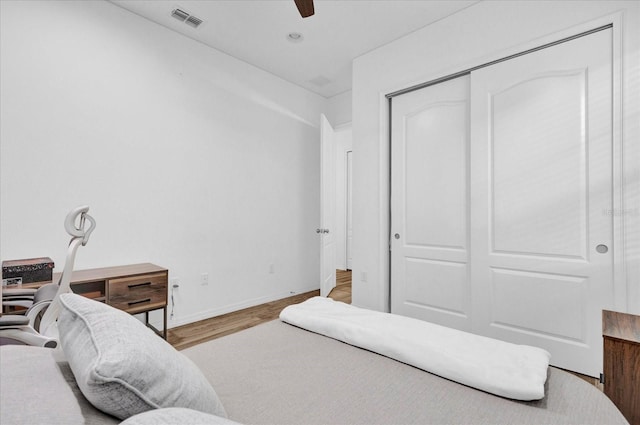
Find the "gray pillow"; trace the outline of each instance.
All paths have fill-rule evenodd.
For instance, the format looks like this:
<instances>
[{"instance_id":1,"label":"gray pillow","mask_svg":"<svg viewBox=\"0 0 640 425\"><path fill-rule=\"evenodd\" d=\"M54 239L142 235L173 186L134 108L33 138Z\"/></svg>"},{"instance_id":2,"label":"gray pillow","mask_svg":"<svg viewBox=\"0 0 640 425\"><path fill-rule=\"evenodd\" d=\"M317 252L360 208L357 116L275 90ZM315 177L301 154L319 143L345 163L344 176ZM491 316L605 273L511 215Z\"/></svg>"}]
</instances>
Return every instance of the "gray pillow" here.
<instances>
[{"instance_id":1,"label":"gray pillow","mask_svg":"<svg viewBox=\"0 0 640 425\"><path fill-rule=\"evenodd\" d=\"M55 423L72 425L85 423L79 403L54 358L54 350L49 348L15 345L0 346L0 368L2 372L0 398L0 424L40 424Z\"/></svg>"},{"instance_id":2,"label":"gray pillow","mask_svg":"<svg viewBox=\"0 0 640 425\"><path fill-rule=\"evenodd\" d=\"M164 408L145 412L131 417L119 425L174 425L178 424L183 425L239 425L238 423L225 418L196 411L191 409L181 408Z\"/></svg>"},{"instance_id":3,"label":"gray pillow","mask_svg":"<svg viewBox=\"0 0 640 425\"><path fill-rule=\"evenodd\" d=\"M98 409L122 419L153 409L165 407L185 407L225 417L226 413L214 390L197 367L188 359L133 316L102 303L74 294L65 294L60 296L61 308L58 324L61 345L78 384L84 396Z\"/></svg>"}]
</instances>

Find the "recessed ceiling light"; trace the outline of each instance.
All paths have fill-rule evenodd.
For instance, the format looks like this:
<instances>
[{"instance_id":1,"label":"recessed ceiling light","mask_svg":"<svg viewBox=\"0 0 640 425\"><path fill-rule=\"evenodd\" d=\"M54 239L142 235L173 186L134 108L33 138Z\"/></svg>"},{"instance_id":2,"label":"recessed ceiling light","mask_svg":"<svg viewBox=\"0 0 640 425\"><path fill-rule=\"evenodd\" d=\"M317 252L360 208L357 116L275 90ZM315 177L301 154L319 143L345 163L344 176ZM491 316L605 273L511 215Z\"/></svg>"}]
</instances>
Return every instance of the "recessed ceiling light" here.
<instances>
[{"instance_id":1,"label":"recessed ceiling light","mask_svg":"<svg viewBox=\"0 0 640 425\"><path fill-rule=\"evenodd\" d=\"M291 42L297 43L303 41L304 38L302 34L297 32L292 32L287 34L287 40L289 40Z\"/></svg>"}]
</instances>

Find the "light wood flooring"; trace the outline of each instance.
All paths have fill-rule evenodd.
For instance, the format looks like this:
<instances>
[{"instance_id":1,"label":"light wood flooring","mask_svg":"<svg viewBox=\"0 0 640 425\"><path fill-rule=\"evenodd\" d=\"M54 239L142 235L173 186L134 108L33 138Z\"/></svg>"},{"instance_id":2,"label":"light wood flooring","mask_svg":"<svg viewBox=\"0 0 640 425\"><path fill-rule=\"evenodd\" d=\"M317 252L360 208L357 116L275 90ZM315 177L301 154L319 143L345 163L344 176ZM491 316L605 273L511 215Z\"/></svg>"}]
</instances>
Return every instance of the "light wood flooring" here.
<instances>
[{"instance_id":1,"label":"light wood flooring","mask_svg":"<svg viewBox=\"0 0 640 425\"><path fill-rule=\"evenodd\" d=\"M336 273L336 287L330 292L329 297L335 300L351 304L352 300L352 289L351 285L352 279L352 271L348 270L347 271L337 270Z\"/></svg>"},{"instance_id":2,"label":"light wood flooring","mask_svg":"<svg viewBox=\"0 0 640 425\"><path fill-rule=\"evenodd\" d=\"M320 291L316 290L260 305L174 328L168 330L167 339L176 349L180 350L217 338L237 332L278 318L282 309L289 305L299 303L309 298L319 295ZM351 271L345 271L337 270L336 277L337 286L329 294L329 298L351 304Z\"/></svg>"},{"instance_id":3,"label":"light wood flooring","mask_svg":"<svg viewBox=\"0 0 640 425\"><path fill-rule=\"evenodd\" d=\"M260 305L174 328L168 330L168 340L176 349L180 350L217 338L237 332L278 318L280 311L289 305L299 303L311 297L319 295L319 290L316 290ZM351 286L352 272L337 270L336 277L336 286L328 296L332 299L350 304L352 300L352 290ZM603 391L603 388L598 379L568 371Z\"/></svg>"}]
</instances>

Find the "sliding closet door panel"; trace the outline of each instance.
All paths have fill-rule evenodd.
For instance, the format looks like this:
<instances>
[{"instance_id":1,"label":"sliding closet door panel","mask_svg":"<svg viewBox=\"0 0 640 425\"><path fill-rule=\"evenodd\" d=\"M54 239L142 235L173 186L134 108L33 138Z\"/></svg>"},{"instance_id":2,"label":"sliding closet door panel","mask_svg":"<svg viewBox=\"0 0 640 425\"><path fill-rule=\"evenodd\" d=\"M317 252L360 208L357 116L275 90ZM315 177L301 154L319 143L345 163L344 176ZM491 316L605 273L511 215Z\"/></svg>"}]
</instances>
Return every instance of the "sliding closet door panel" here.
<instances>
[{"instance_id":1,"label":"sliding closet door panel","mask_svg":"<svg viewBox=\"0 0 640 425\"><path fill-rule=\"evenodd\" d=\"M551 364L595 376L602 370L601 310L613 306L612 252L596 246L612 247L612 221L608 213L612 204L612 95L611 30L605 30L476 71L471 74L471 227L472 311L474 332L518 343L539 346L552 352Z\"/></svg>"},{"instance_id":2,"label":"sliding closet door panel","mask_svg":"<svg viewBox=\"0 0 640 425\"><path fill-rule=\"evenodd\" d=\"M393 100L392 137L392 292L392 312L464 329L469 329L468 311L470 307L468 274L468 143L469 77L465 76L451 81L401 96Z\"/></svg>"}]
</instances>

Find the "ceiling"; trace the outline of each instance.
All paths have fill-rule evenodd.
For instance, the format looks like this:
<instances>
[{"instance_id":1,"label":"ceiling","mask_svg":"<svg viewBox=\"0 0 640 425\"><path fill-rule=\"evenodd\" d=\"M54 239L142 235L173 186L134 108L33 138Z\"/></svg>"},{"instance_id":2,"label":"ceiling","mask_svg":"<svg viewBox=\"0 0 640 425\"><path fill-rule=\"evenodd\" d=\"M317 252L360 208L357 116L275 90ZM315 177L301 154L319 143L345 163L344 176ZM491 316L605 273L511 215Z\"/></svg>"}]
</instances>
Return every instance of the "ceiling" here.
<instances>
[{"instance_id":1,"label":"ceiling","mask_svg":"<svg viewBox=\"0 0 640 425\"><path fill-rule=\"evenodd\" d=\"M327 98L351 90L352 59L472 5L479 0L372 0L315 0L315 15L304 19L300 17L293 0L110 0L115 4L150 20L262 69ZM204 21L199 27L194 28L170 16L176 7ZM301 33L304 40L296 42L289 41L287 35L293 32Z\"/></svg>"}]
</instances>

